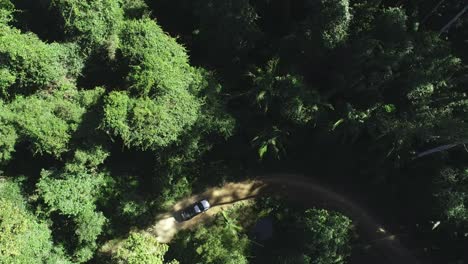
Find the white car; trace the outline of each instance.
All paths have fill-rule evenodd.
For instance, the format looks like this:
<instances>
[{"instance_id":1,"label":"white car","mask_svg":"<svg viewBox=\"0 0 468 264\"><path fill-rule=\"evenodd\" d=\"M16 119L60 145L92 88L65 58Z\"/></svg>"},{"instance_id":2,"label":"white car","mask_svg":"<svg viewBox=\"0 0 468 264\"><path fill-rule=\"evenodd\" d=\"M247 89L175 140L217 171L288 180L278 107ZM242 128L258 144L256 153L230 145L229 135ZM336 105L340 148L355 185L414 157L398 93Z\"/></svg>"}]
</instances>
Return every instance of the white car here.
<instances>
[{"instance_id":1,"label":"white car","mask_svg":"<svg viewBox=\"0 0 468 264\"><path fill-rule=\"evenodd\" d=\"M210 208L210 206L209 202L205 199L202 200L197 202L193 204L182 210L180 214L181 218L182 221L186 221L189 220L197 215L206 211Z\"/></svg>"}]
</instances>

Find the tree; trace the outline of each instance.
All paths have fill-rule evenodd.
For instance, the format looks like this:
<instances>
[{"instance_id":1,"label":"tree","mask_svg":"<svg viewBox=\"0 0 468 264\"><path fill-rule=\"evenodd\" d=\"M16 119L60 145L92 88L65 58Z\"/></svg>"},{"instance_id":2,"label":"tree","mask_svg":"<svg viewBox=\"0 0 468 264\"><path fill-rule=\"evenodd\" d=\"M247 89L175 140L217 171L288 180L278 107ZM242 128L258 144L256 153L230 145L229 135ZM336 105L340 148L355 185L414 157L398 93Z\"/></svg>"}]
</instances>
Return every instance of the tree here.
<instances>
[{"instance_id":1,"label":"tree","mask_svg":"<svg viewBox=\"0 0 468 264\"><path fill-rule=\"evenodd\" d=\"M442 219L458 226L466 226L468 219L468 212L467 208L468 204L468 171L465 169L458 169L449 167L441 170L438 176L434 180L434 194L437 204L435 214Z\"/></svg>"},{"instance_id":2,"label":"tree","mask_svg":"<svg viewBox=\"0 0 468 264\"><path fill-rule=\"evenodd\" d=\"M193 78L191 69L188 63L188 57L184 48L168 35L152 20L148 18L138 20L130 20L125 22L120 34L121 44L118 51L119 60L127 65L129 71L126 77L130 90L135 94L142 96L147 95L151 96L163 94L171 90L184 90L188 88Z\"/></svg>"},{"instance_id":3,"label":"tree","mask_svg":"<svg viewBox=\"0 0 468 264\"><path fill-rule=\"evenodd\" d=\"M260 131L254 131L253 140L254 145L258 147L258 152L261 159L265 153L272 151L278 159L287 148L285 142L289 134L294 132L297 128L309 127L315 125L322 111L326 110L329 106L322 102L319 94L315 89L308 87L301 75L287 73L284 66L277 57L268 61L264 67L256 69L248 74L252 83L252 88L248 95L251 102L253 101L256 117L266 121L257 126L253 125L252 127Z\"/></svg>"},{"instance_id":4,"label":"tree","mask_svg":"<svg viewBox=\"0 0 468 264\"><path fill-rule=\"evenodd\" d=\"M177 142L186 130L191 129L201 119L211 124L205 124L227 135L232 128L232 122L227 115L221 113L222 104L216 97L213 87L219 86L209 72L199 69L194 69L189 65L185 49L163 31L154 21L147 19L127 21L121 33L122 44L118 53L121 60L128 63L130 67L126 79L129 85L129 92L116 91L109 94L105 101L104 110L104 118L101 126L109 135L121 137L126 145L143 149L154 149L166 147Z\"/></svg>"},{"instance_id":5,"label":"tree","mask_svg":"<svg viewBox=\"0 0 468 264\"><path fill-rule=\"evenodd\" d=\"M11 21L12 17L12 13L14 9L14 5L8 0L1 0L0 3L0 28L1 28L9 22Z\"/></svg>"},{"instance_id":6,"label":"tree","mask_svg":"<svg viewBox=\"0 0 468 264\"><path fill-rule=\"evenodd\" d=\"M61 22L63 30L68 40L78 41L84 52L88 54L96 49L106 49L110 57L113 57L118 41L118 33L123 20L123 11L119 0L93 0L89 1L69 0L50 0L50 8L60 14Z\"/></svg>"},{"instance_id":7,"label":"tree","mask_svg":"<svg viewBox=\"0 0 468 264\"><path fill-rule=\"evenodd\" d=\"M83 116L91 106L95 104L104 91L101 87L93 90L79 91L73 89L51 92L43 92L28 97L18 96L8 107L12 114L10 122L16 127L21 140L28 141L31 145L33 152L41 154L46 153L58 157L64 152L69 151L69 143L72 137L72 134L78 130Z\"/></svg>"},{"instance_id":8,"label":"tree","mask_svg":"<svg viewBox=\"0 0 468 264\"><path fill-rule=\"evenodd\" d=\"M77 76L81 70L82 62L80 57L75 54L73 43L63 45L55 43L51 44L47 44L41 41L38 37L31 33L22 33L18 30L4 25L0 25L1 30L0 35L0 98L11 100L17 94L29 95L38 90L60 88L73 85L73 78Z\"/></svg>"},{"instance_id":9,"label":"tree","mask_svg":"<svg viewBox=\"0 0 468 264\"><path fill-rule=\"evenodd\" d=\"M320 104L320 99L318 94L312 89L306 86L302 77L298 75L283 73L278 57L268 61L264 68L258 68L253 72L249 73L253 85L252 96L258 106L259 110L271 115L276 115L276 119L283 119L299 125L312 123L316 119L314 115L318 112Z\"/></svg>"},{"instance_id":10,"label":"tree","mask_svg":"<svg viewBox=\"0 0 468 264\"><path fill-rule=\"evenodd\" d=\"M193 81L193 69L189 66L187 56L183 47L166 34L162 30L155 22L149 19L127 21L121 33L122 44L118 54L121 59L129 64L129 71L126 78L130 88L130 94L123 92L113 92L107 97L104 109L104 118L102 127L108 134L121 137L126 145L138 147L142 149L155 149L159 147L165 147L175 141L185 129L189 128L196 120L199 113L200 103L188 90Z\"/></svg>"},{"instance_id":11,"label":"tree","mask_svg":"<svg viewBox=\"0 0 468 264\"><path fill-rule=\"evenodd\" d=\"M51 232L47 224L36 217L30 210L24 197L22 197L19 184L10 179L0 178L0 262L5 264L16 263L70 263L59 249L53 244L52 239Z\"/></svg>"},{"instance_id":12,"label":"tree","mask_svg":"<svg viewBox=\"0 0 468 264\"><path fill-rule=\"evenodd\" d=\"M195 263L220 264L226 263L227 264L247 264L248 262L246 255L248 249L249 241L246 235L241 233L234 233L231 229L220 223L208 228L204 227L200 227L191 235L184 239L185 241L185 250L194 250L193 255L195 259ZM181 256L181 258L189 260L192 255L186 254L185 256Z\"/></svg>"},{"instance_id":13,"label":"tree","mask_svg":"<svg viewBox=\"0 0 468 264\"><path fill-rule=\"evenodd\" d=\"M125 18L136 19L147 17L149 17L151 12L147 4L146 4L144 0L124 0L122 4L122 7L124 11Z\"/></svg>"},{"instance_id":14,"label":"tree","mask_svg":"<svg viewBox=\"0 0 468 264\"><path fill-rule=\"evenodd\" d=\"M155 149L167 146L177 140L185 129L189 128L196 120L198 115L199 103L195 101L193 97L185 91L171 91L166 94L155 99L152 99L147 97L135 99L131 98L124 92L113 92L106 99L104 111L105 115L103 120L102 129L106 130L108 134L121 137L127 146L136 147L143 149Z\"/></svg>"},{"instance_id":15,"label":"tree","mask_svg":"<svg viewBox=\"0 0 468 264\"><path fill-rule=\"evenodd\" d=\"M66 165L63 171L51 170L43 170L41 173L41 178L36 186L39 196L43 201L46 206L48 215L55 212L64 217L66 225L76 226L74 232L76 240L65 241L68 247L72 249L74 260L80 263L85 262L92 258L97 247L96 241L98 237L102 232L106 219L102 213L97 211L96 204L104 187L108 181L108 175L104 172L97 171L97 168L105 159L109 154L101 148L97 147L89 150L76 150L74 159Z\"/></svg>"},{"instance_id":16,"label":"tree","mask_svg":"<svg viewBox=\"0 0 468 264\"><path fill-rule=\"evenodd\" d=\"M320 209L307 209L304 213L300 221L304 228L304 236L305 240L304 247L304 253L309 257L310 261L309 263L317 264L346 263L346 259L350 254L350 244L349 244L351 237L350 232L352 227L351 220L345 216L338 213Z\"/></svg>"},{"instance_id":17,"label":"tree","mask_svg":"<svg viewBox=\"0 0 468 264\"><path fill-rule=\"evenodd\" d=\"M443 144L457 142L462 139L466 129L464 118L461 114L466 111L466 99L458 83L464 78L460 72L463 67L460 60L451 53L447 43L441 40L433 33L411 33L407 26L407 17L401 8L388 8L375 13L375 25L367 31L368 37L351 42L353 52L353 61L344 75L347 83L353 83L351 87L335 93L348 97L347 103L336 107L337 112L344 111L344 117L336 122L332 130L345 132L352 141L369 137L374 139L380 143L368 143L372 148L372 153L381 153L380 160L372 163L382 168L382 162L387 162L388 167L400 166L426 144L437 142ZM358 60L366 56L367 60Z\"/></svg>"},{"instance_id":18,"label":"tree","mask_svg":"<svg viewBox=\"0 0 468 264\"><path fill-rule=\"evenodd\" d=\"M314 40L316 35L320 36L320 45L328 49L334 48L344 43L347 39L348 33L348 29L351 19L349 4L349 0L322 0L320 1L307 1L306 5L309 9L313 10L313 14L309 15L303 23L302 30L306 40Z\"/></svg>"},{"instance_id":19,"label":"tree","mask_svg":"<svg viewBox=\"0 0 468 264\"><path fill-rule=\"evenodd\" d=\"M11 111L4 104L0 102L0 164L3 165L9 161L11 157L11 153L14 152L14 148L18 139L18 135L15 128L12 123L13 115Z\"/></svg>"},{"instance_id":20,"label":"tree","mask_svg":"<svg viewBox=\"0 0 468 264\"><path fill-rule=\"evenodd\" d=\"M123 245L118 248L117 253L113 257L114 262L120 264L138 264L142 263L153 264L178 264L179 262L175 260L168 262L164 262L164 256L168 249L169 248L167 244L161 244L152 236L148 234L144 234L132 232L129 236L123 243Z\"/></svg>"},{"instance_id":21,"label":"tree","mask_svg":"<svg viewBox=\"0 0 468 264\"><path fill-rule=\"evenodd\" d=\"M206 226L199 226L194 230L186 230L179 233L174 240L168 253L171 257L175 257L183 263L189 262L194 263L220 264L223 263L233 264L237 263L244 264L249 263L248 256L251 246L250 241L242 224L239 220L239 216L246 216L242 215L247 207L244 205L237 205L232 208L217 214L213 222L211 222ZM256 216L248 216L249 218Z\"/></svg>"}]
</instances>

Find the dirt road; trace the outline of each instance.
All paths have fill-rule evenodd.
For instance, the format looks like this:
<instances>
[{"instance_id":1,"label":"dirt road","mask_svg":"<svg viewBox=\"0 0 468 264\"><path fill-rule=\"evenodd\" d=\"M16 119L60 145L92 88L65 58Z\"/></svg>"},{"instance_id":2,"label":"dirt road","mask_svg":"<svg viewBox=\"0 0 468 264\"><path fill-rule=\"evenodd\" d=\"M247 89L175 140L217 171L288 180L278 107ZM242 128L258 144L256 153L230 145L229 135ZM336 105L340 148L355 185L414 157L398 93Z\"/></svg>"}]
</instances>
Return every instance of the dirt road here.
<instances>
[{"instance_id":1,"label":"dirt road","mask_svg":"<svg viewBox=\"0 0 468 264\"><path fill-rule=\"evenodd\" d=\"M267 177L263 177L253 180L235 183L228 183L220 187L211 188L202 193L183 200L174 205L171 211L157 216L154 224L145 231L155 236L161 242L168 243L179 230L192 228L197 225L208 222L220 211L228 208L236 203L242 203L261 195L267 195L278 194L289 200L308 206L318 206L339 211L351 218L356 227L359 236L365 241L372 241L372 245L375 251L381 259L380 263L416 264L420 263L400 242L396 236L389 233L365 210L349 199L308 178L296 175L281 174ZM185 222L178 222L175 217L181 209L202 198L208 200L213 207L207 212Z\"/></svg>"},{"instance_id":2,"label":"dirt road","mask_svg":"<svg viewBox=\"0 0 468 264\"><path fill-rule=\"evenodd\" d=\"M230 207L237 203L245 202L259 195L264 194L267 186L267 184L261 181L243 181L245 182L232 183L228 183L220 187L210 188L201 194L195 195L181 201L174 205L171 211L157 216L156 219L155 224L150 227L146 231L154 235L159 242L169 243L178 230L191 228L201 223L205 223L211 220L217 213ZM201 199L206 199L210 202L211 208L204 213L188 221L182 222L178 222L176 219L180 210Z\"/></svg>"}]
</instances>

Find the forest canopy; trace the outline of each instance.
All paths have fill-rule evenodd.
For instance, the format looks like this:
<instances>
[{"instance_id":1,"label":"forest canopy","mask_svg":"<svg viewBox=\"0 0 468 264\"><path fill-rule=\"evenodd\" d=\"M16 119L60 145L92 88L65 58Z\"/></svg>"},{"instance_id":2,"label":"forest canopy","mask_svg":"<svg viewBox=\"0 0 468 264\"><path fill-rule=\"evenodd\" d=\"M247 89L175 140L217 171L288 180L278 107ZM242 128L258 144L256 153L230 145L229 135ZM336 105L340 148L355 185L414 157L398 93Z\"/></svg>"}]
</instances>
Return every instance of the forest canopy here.
<instances>
[{"instance_id":1,"label":"forest canopy","mask_svg":"<svg viewBox=\"0 0 468 264\"><path fill-rule=\"evenodd\" d=\"M350 213L355 201L380 223L398 243L422 263L454 264L467 262L468 230L468 98L468 5L462 1L307 0L0 0L0 263L70 263L187 264L297 263L320 264L357 263L386 263L378 243L362 234L363 216ZM178 205L211 188L227 189L231 183L267 182L271 175L282 175L281 184L272 184L263 194L240 197L229 203L203 196L215 205L205 214L185 223L177 222ZM326 186L351 199L338 205L318 199L312 190L305 195L286 184L298 180L289 174L305 175L305 185ZM161 215L170 216L179 232L168 242L149 231ZM261 223L272 232L264 240L255 232Z\"/></svg>"}]
</instances>

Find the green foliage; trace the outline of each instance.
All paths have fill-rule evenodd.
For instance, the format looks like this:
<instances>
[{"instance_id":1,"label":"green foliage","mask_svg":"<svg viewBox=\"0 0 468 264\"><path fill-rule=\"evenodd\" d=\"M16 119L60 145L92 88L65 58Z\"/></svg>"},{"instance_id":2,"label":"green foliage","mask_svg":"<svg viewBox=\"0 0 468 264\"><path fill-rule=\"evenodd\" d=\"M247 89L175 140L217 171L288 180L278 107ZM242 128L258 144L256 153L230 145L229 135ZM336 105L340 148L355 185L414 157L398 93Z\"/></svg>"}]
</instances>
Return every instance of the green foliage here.
<instances>
[{"instance_id":1,"label":"green foliage","mask_svg":"<svg viewBox=\"0 0 468 264\"><path fill-rule=\"evenodd\" d=\"M1 137L0 146L0 164L4 164L6 162L11 158L11 154L14 150L14 147L16 142L18 138L18 136L14 127L8 124L4 124L3 122L0 122L0 139Z\"/></svg>"},{"instance_id":2,"label":"green foliage","mask_svg":"<svg viewBox=\"0 0 468 264\"><path fill-rule=\"evenodd\" d=\"M168 174L162 179L160 179L161 189L160 199L162 207L167 207L176 203L180 199L192 193L192 188L191 183L186 179L190 176L186 176L183 174L188 174L185 167L189 164L179 160L176 164L170 164L174 167L168 169Z\"/></svg>"},{"instance_id":3,"label":"green foliage","mask_svg":"<svg viewBox=\"0 0 468 264\"><path fill-rule=\"evenodd\" d=\"M61 44L57 43L48 44L42 41L35 35L31 33L23 33L17 29L2 24L0 34L0 96L3 98L11 98L18 94L30 94L38 90L59 88L72 85L80 74L84 63L80 52L76 44L72 43ZM5 9L0 9L3 13Z\"/></svg>"},{"instance_id":4,"label":"green foliage","mask_svg":"<svg viewBox=\"0 0 468 264\"><path fill-rule=\"evenodd\" d=\"M267 130L267 131L255 137L252 141L253 145L258 148L258 155L260 159L263 159L266 153L272 153L275 158L279 160L281 156L285 154L285 148L282 142L283 142L288 135L288 133L279 129L275 125L271 130Z\"/></svg>"},{"instance_id":5,"label":"green foliage","mask_svg":"<svg viewBox=\"0 0 468 264\"><path fill-rule=\"evenodd\" d=\"M352 236L351 231L353 227L350 219L339 213L322 209L306 209L291 203L287 203L283 200L272 197L265 197L256 201L254 217L267 217L268 220L273 222L272 237L265 241L261 242L264 246L257 248L256 256L259 258L255 263L296 263L319 264L331 264L346 263L347 259L351 253L351 249L350 244Z\"/></svg>"},{"instance_id":6,"label":"green foliage","mask_svg":"<svg viewBox=\"0 0 468 264\"><path fill-rule=\"evenodd\" d=\"M103 187L107 184L109 176L105 173L101 172L97 172L97 167L103 163L108 153L100 147L95 147L88 150L77 150L73 160L65 165L64 171L44 170L41 173L41 178L36 186L39 195L47 207L48 213L57 212L61 215L66 217L68 221L72 221L76 227L74 231L77 238L76 244L71 245L74 250L74 260L80 263L85 262L92 258L97 247L96 241L98 237L102 232L106 219L103 214L96 209L96 201L101 198Z\"/></svg>"},{"instance_id":7,"label":"green foliage","mask_svg":"<svg viewBox=\"0 0 468 264\"><path fill-rule=\"evenodd\" d=\"M12 2L9 0L0 0L0 9L10 10L14 10L14 6Z\"/></svg>"},{"instance_id":8,"label":"green foliage","mask_svg":"<svg viewBox=\"0 0 468 264\"><path fill-rule=\"evenodd\" d=\"M97 48L106 48L111 57L115 50L117 39L117 35L123 20L123 11L119 0L92 0L88 1L72 0L51 0L51 8L59 13L63 21L63 26L64 32L69 39L79 41L82 48L88 53L93 51Z\"/></svg>"},{"instance_id":9,"label":"green foliage","mask_svg":"<svg viewBox=\"0 0 468 264\"><path fill-rule=\"evenodd\" d=\"M443 220L447 220L449 223L453 223L457 225L461 225L465 226L468 222L468 170L463 170L451 168L444 168L434 181L435 188L434 195L438 204L436 212Z\"/></svg>"},{"instance_id":10,"label":"green foliage","mask_svg":"<svg viewBox=\"0 0 468 264\"><path fill-rule=\"evenodd\" d=\"M120 136L124 141L128 141L130 137L130 128L127 123L128 115L128 110L130 106L130 99L125 92L112 92L105 98L104 107L104 115L103 122L101 126L109 135L114 136Z\"/></svg>"},{"instance_id":11,"label":"green foliage","mask_svg":"<svg viewBox=\"0 0 468 264\"><path fill-rule=\"evenodd\" d=\"M11 157L11 153L14 152L14 148L18 138L15 127L12 125L12 121L13 115L5 105L0 101L0 164L2 165L6 163Z\"/></svg>"},{"instance_id":12,"label":"green foliage","mask_svg":"<svg viewBox=\"0 0 468 264\"><path fill-rule=\"evenodd\" d=\"M92 211L95 209L95 203L99 193L99 189L104 183L104 177L102 174L92 175L85 174L83 173L78 175L66 174L54 175L58 174L51 171L43 171L41 174L41 179L37 185L38 190L45 203L50 207L50 211L54 211L58 210L66 215L75 216L79 215L83 212Z\"/></svg>"},{"instance_id":13,"label":"green foliage","mask_svg":"<svg viewBox=\"0 0 468 264\"><path fill-rule=\"evenodd\" d=\"M54 101L47 101L35 96L27 98L20 97L12 103L11 108L17 115L16 121L20 129L22 136L33 144L33 152L41 154L46 153L58 156L63 152L68 150L68 143L71 137L70 133L75 129L79 122L79 118L83 113L82 109L78 108L69 101L55 101L64 99L50 98ZM69 114L69 119L63 119L55 115L55 109L65 111Z\"/></svg>"},{"instance_id":14,"label":"green foliage","mask_svg":"<svg viewBox=\"0 0 468 264\"><path fill-rule=\"evenodd\" d=\"M15 83L16 79L16 77L7 69L0 69L0 90L2 94L7 95L9 87Z\"/></svg>"},{"instance_id":15,"label":"green foliage","mask_svg":"<svg viewBox=\"0 0 468 264\"><path fill-rule=\"evenodd\" d=\"M382 168L384 161L389 166L401 166L402 161L408 160L425 144L455 142L465 137L466 125L463 114L466 110L467 100L457 81L450 81L451 76L460 76L463 68L461 61L451 53L446 43L433 34L422 33L411 36L406 28L407 18L403 10L399 8L390 8L377 12L372 30L366 31L366 37L352 43L358 51L355 59L364 57L369 60L357 63L348 68L352 92L345 93L352 99L346 101L344 114L336 120L343 119L339 127L334 130L343 133L346 141L355 142L360 139L371 139L368 144L372 145L373 156L379 160L374 163L376 169ZM389 34L390 29L396 31Z\"/></svg>"},{"instance_id":16,"label":"green foliage","mask_svg":"<svg viewBox=\"0 0 468 264\"><path fill-rule=\"evenodd\" d=\"M18 1L0 0L0 166L13 175L26 174L24 191L29 194L36 186L37 192L28 197L38 214L32 214L18 187L0 187L0 263L62 263L67 253L77 262L101 262L93 258L101 241L128 232L132 225L143 226L155 212L211 182L221 182L236 170L262 171L289 170L325 175L327 182L344 184L352 182L361 189L375 190L371 197L397 208L397 195L413 197L417 213L436 202L435 216L452 232L424 232L430 246L425 244L424 254L442 256L461 259L456 242L446 243L440 237L456 235L462 245L467 212L466 154L461 149L468 137L467 56L465 41L468 35L466 17L460 17L448 33L441 36L435 33L465 6L461 1L405 1L355 0L284 1L216 0L64 0ZM265 256L247 257L255 247L244 234L245 223L226 213L213 224L180 237L167 254L177 251L186 263L245 263L265 259L265 263L343 263L348 255L351 223L346 217L329 211L288 207L270 201L259 214L274 218L274 229L280 236L271 238L265 245ZM162 263L167 246L158 244L153 238L132 233L114 261L120 263ZM429 157L413 159L420 151L438 146L457 146ZM412 188L431 185L429 175L440 172L430 196L428 188ZM424 214L418 218L417 235L430 219ZM42 156L25 153L27 148ZM50 232L59 246L52 244ZM42 220L51 224L52 232ZM349 180L341 175L354 175ZM138 157L130 163L130 156Z\"/></svg>"},{"instance_id":17,"label":"green foliage","mask_svg":"<svg viewBox=\"0 0 468 264\"><path fill-rule=\"evenodd\" d=\"M154 21L145 18L141 20L134 20L126 22L120 36L122 41L118 57L129 64L129 72L126 78L130 87L130 93L113 91L105 100L104 111L104 118L100 127L113 137L117 136L121 138L127 146L143 149L155 149L167 146L177 141L181 135L201 118L210 118L213 126L227 134L229 124L226 115L217 118L215 111L221 107L214 97L208 97L210 102L201 114L201 101L190 92L197 93L202 90L207 91L211 81L203 80L205 75L208 79L210 74L196 71L188 65L188 59L184 48L166 34L162 30Z\"/></svg>"},{"instance_id":18,"label":"green foliage","mask_svg":"<svg viewBox=\"0 0 468 264\"><path fill-rule=\"evenodd\" d=\"M150 16L150 12L149 8L145 2L144 0L124 0L122 4L122 9L123 7L125 17L131 19L137 19L141 18L148 17Z\"/></svg>"},{"instance_id":19,"label":"green foliage","mask_svg":"<svg viewBox=\"0 0 468 264\"><path fill-rule=\"evenodd\" d=\"M170 262L164 262L164 256L168 249L168 245L158 243L156 239L152 236L148 234L143 234L131 232L129 236L123 243L123 245L118 248L117 253L113 257L114 262L120 264L138 264L142 263L149 264L177 264L178 262L174 260Z\"/></svg>"},{"instance_id":20,"label":"green foliage","mask_svg":"<svg viewBox=\"0 0 468 264\"><path fill-rule=\"evenodd\" d=\"M322 0L320 1L307 1L310 6L314 11L313 15L309 15L303 25L304 35L307 40L312 40L319 33L321 45L329 49L331 49L343 44L347 40L348 32L348 28L350 23L351 17L349 5L349 0Z\"/></svg>"},{"instance_id":21,"label":"green foliage","mask_svg":"<svg viewBox=\"0 0 468 264\"><path fill-rule=\"evenodd\" d=\"M260 127L253 138L252 143L258 150L259 157L262 159L264 155L268 152L272 153L276 159L283 155L287 149L286 142L286 138L297 129L310 126L315 125L321 113L331 107L327 104L323 103L317 91L308 87L301 76L285 73L283 68L278 58L275 58L267 62L265 67L259 68L248 74L252 82L253 88L249 93L250 100L254 102L254 109L256 114L263 117L268 121Z\"/></svg>"},{"instance_id":22,"label":"green foliage","mask_svg":"<svg viewBox=\"0 0 468 264\"><path fill-rule=\"evenodd\" d=\"M24 264L29 263L68 263L64 257L54 251L52 240L51 232L46 224L39 220L30 212L26 202L22 196L18 183L0 177L0 262L5 264L16 263ZM49 262L53 260L58 262Z\"/></svg>"},{"instance_id":23,"label":"green foliage","mask_svg":"<svg viewBox=\"0 0 468 264\"><path fill-rule=\"evenodd\" d=\"M304 227L305 245L305 254L308 255L311 260L309 263L317 264L346 263L346 259L350 254L350 240L351 220L345 216L338 213L320 209L307 209L304 214L301 221Z\"/></svg>"},{"instance_id":24,"label":"green foliage","mask_svg":"<svg viewBox=\"0 0 468 264\"><path fill-rule=\"evenodd\" d=\"M106 99L104 110L104 118L101 127L103 129L112 136L120 136L124 141L127 146L137 147L141 149L154 149L167 146L177 140L182 133L194 123L197 119L199 108L199 104L192 95L185 90L172 90L163 95L153 99L146 97L133 99L123 92L112 92Z\"/></svg>"},{"instance_id":25,"label":"green foliage","mask_svg":"<svg viewBox=\"0 0 468 264\"><path fill-rule=\"evenodd\" d=\"M10 0L0 0L0 29L12 20L12 13L14 10L14 6L11 2Z\"/></svg>"},{"instance_id":26,"label":"green foliage","mask_svg":"<svg viewBox=\"0 0 468 264\"><path fill-rule=\"evenodd\" d=\"M29 94L38 89L48 89L58 87L66 83L67 69L61 61L63 57L55 47L58 45L50 45L43 42L36 36L30 33L23 34L19 30L8 27L2 27L0 34L0 81L1 97L6 98L11 97L16 94Z\"/></svg>"},{"instance_id":27,"label":"green foliage","mask_svg":"<svg viewBox=\"0 0 468 264\"><path fill-rule=\"evenodd\" d=\"M90 148L86 149L77 149L74 154L73 160L65 165L65 170L73 173L77 173L85 171L89 171L93 172L102 164L103 164L105 160L110 154L103 146L95 145Z\"/></svg>"},{"instance_id":28,"label":"green foliage","mask_svg":"<svg viewBox=\"0 0 468 264\"><path fill-rule=\"evenodd\" d=\"M46 153L58 157L64 152L69 150L69 142L73 134L78 128L82 120L82 116L86 113L87 109L94 104L103 92L103 88L96 88L95 90L83 91L78 91L73 89L62 91L58 91L51 93L44 92L28 97L19 96L8 106L13 114L12 122L18 127L18 133L21 138L30 142L35 153Z\"/></svg>"},{"instance_id":29,"label":"green foliage","mask_svg":"<svg viewBox=\"0 0 468 264\"><path fill-rule=\"evenodd\" d=\"M280 62L278 57L267 62L267 65L263 68L257 68L254 72L250 72L249 75L251 77L254 89L252 94L260 110L266 113L269 112L276 115L279 108L280 118L291 121L296 124L310 124L315 120L315 116L319 110L320 102L319 95L314 91L306 86L302 77L296 75L286 74L282 73Z\"/></svg>"},{"instance_id":30,"label":"green foliage","mask_svg":"<svg viewBox=\"0 0 468 264\"><path fill-rule=\"evenodd\" d=\"M119 49L119 53L122 60L127 63L130 70L127 76L127 80L131 90L140 95L150 95L159 94L173 90L178 90L187 89L192 81L192 75L188 61L188 57L184 48L168 35L152 20L147 18L139 20L134 20L126 21L120 35L121 45Z\"/></svg>"},{"instance_id":31,"label":"green foliage","mask_svg":"<svg viewBox=\"0 0 468 264\"><path fill-rule=\"evenodd\" d=\"M226 108L226 103L223 99L225 89L224 89L217 79L214 73L201 68L194 69L194 80L190 87L191 93L196 95L201 100L201 112L196 125L198 129L205 133L217 133L226 139L233 135L235 125L235 121L231 115L230 116Z\"/></svg>"},{"instance_id":32,"label":"green foliage","mask_svg":"<svg viewBox=\"0 0 468 264\"><path fill-rule=\"evenodd\" d=\"M134 105L130 111L130 126L134 129L135 133L130 137L130 141L135 145L140 146L144 149L159 146L163 147L176 140L182 132L196 121L199 108L199 104L194 97L184 90L179 91L174 90L153 100L146 98L138 99L134 101Z\"/></svg>"},{"instance_id":33,"label":"green foliage","mask_svg":"<svg viewBox=\"0 0 468 264\"><path fill-rule=\"evenodd\" d=\"M246 235L242 233L233 232L233 229L228 227L220 217L213 226L207 227L200 227L192 234L188 234L181 243L185 248L185 250L194 250L193 256L189 253L179 258L188 260L191 258L192 263L221 264L247 264L248 262L246 255L249 245L249 241Z\"/></svg>"},{"instance_id":34,"label":"green foliage","mask_svg":"<svg viewBox=\"0 0 468 264\"><path fill-rule=\"evenodd\" d=\"M66 74L67 79L76 79L81 76L81 73L84 67L84 56L81 52L80 47L74 42L67 43L53 43L50 45L58 54L58 59L63 67L67 70L67 76Z\"/></svg>"}]
</instances>

